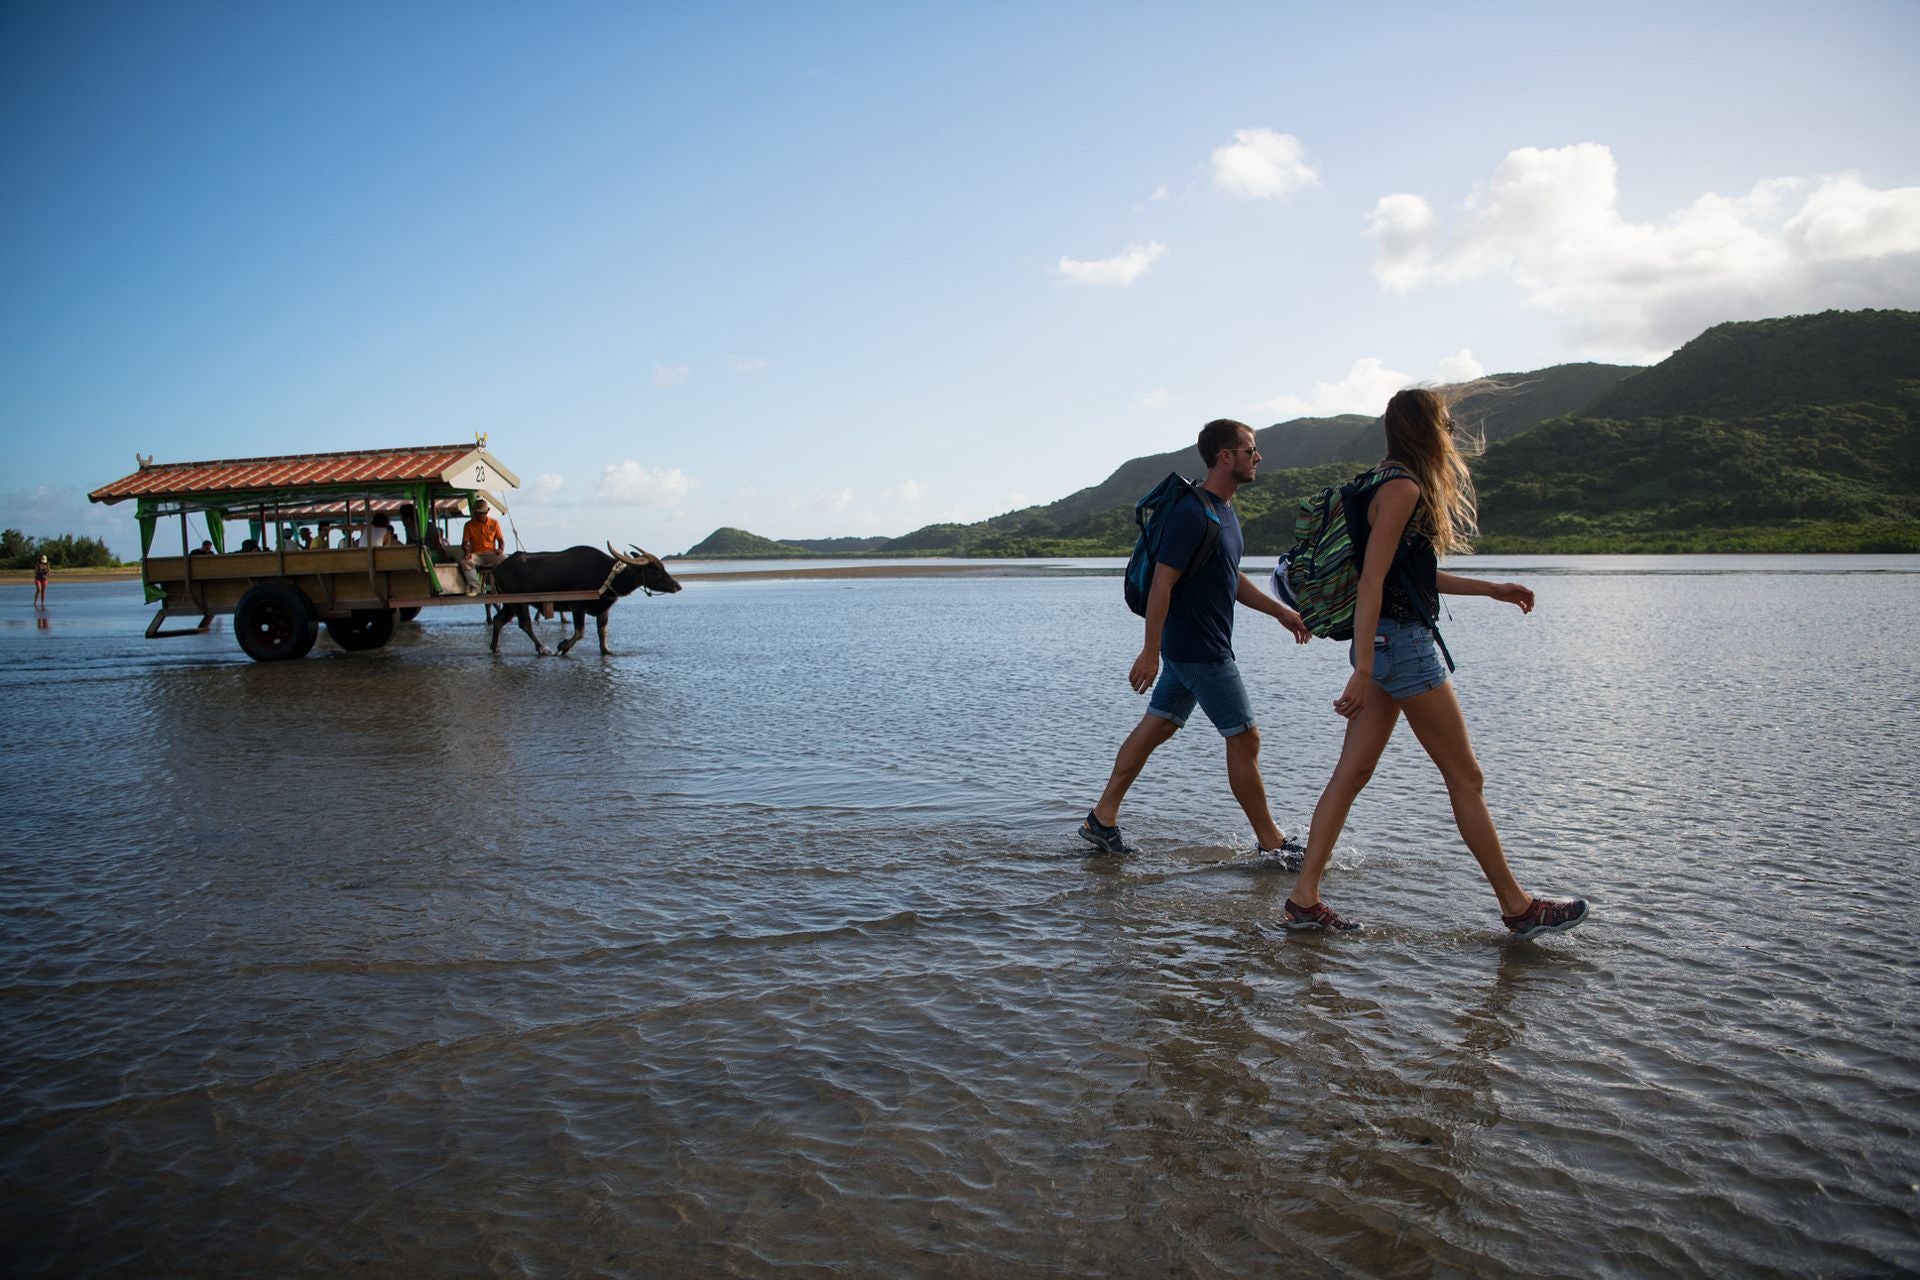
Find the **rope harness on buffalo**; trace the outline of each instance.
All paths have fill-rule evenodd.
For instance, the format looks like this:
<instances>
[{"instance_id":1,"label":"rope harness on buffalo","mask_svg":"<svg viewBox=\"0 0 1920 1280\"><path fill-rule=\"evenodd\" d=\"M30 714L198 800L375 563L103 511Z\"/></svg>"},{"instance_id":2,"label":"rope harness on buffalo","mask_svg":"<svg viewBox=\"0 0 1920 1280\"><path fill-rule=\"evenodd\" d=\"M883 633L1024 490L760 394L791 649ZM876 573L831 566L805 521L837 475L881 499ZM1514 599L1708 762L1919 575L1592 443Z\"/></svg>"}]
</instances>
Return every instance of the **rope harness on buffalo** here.
<instances>
[{"instance_id":1,"label":"rope harness on buffalo","mask_svg":"<svg viewBox=\"0 0 1920 1280\"><path fill-rule=\"evenodd\" d=\"M612 583L628 567L644 570L649 563L659 563L656 558L636 547L631 548L640 558L636 559L625 556L615 550L609 540L606 547L614 560L614 564L600 588L600 594L605 595L617 594L611 591ZM649 598L656 593L642 581L638 589Z\"/></svg>"}]
</instances>

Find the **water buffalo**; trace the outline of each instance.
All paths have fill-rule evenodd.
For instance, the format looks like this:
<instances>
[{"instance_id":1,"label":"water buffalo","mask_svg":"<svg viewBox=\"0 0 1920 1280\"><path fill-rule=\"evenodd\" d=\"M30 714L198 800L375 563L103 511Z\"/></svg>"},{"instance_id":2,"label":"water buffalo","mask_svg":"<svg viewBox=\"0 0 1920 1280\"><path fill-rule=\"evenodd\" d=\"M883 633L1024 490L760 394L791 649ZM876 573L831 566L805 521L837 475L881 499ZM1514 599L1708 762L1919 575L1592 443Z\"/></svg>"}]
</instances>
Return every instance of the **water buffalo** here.
<instances>
[{"instance_id":1,"label":"water buffalo","mask_svg":"<svg viewBox=\"0 0 1920 1280\"><path fill-rule=\"evenodd\" d=\"M558 652L564 656L583 634L584 616L591 613L596 619L601 654L607 654L607 612L618 599L640 589L650 594L678 592L681 588L658 558L633 546L631 555L618 553L609 542L606 553L584 545L549 553L514 553L491 570L495 589L502 594L601 590L598 600L560 602L559 608L573 614L573 634L560 642ZM490 651L497 652L500 633L510 620L517 620L543 657L551 652L534 631L527 603L499 605L492 623Z\"/></svg>"}]
</instances>

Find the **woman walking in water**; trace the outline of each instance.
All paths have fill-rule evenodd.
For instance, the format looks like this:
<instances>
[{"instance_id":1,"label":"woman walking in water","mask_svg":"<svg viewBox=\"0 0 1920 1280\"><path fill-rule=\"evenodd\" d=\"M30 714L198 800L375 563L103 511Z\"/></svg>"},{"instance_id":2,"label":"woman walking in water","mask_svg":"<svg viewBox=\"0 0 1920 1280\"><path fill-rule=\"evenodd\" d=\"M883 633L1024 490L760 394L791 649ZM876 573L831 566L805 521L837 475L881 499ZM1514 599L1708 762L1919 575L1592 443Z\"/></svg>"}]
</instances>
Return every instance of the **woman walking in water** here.
<instances>
[{"instance_id":1,"label":"woman walking in water","mask_svg":"<svg viewBox=\"0 0 1920 1280\"><path fill-rule=\"evenodd\" d=\"M1370 655L1370 664L1359 663L1333 708L1348 721L1342 754L1313 814L1303 868L1284 907L1287 928L1348 930L1359 927L1321 902L1321 880L1351 807L1367 783L1402 713L1444 779L1459 831L1493 889L1506 927L1520 939L1575 928L1588 916L1586 901L1537 899L1521 888L1509 867L1482 793L1483 777L1431 626L1440 595L1487 596L1532 611L1534 592L1518 583L1495 583L1438 571L1438 558L1463 549L1476 530L1476 501L1465 459L1456 443L1448 401L1433 390L1415 388L1396 393L1383 416L1387 456L1370 474L1355 502L1355 554L1363 557L1354 614L1353 655Z\"/></svg>"}]
</instances>

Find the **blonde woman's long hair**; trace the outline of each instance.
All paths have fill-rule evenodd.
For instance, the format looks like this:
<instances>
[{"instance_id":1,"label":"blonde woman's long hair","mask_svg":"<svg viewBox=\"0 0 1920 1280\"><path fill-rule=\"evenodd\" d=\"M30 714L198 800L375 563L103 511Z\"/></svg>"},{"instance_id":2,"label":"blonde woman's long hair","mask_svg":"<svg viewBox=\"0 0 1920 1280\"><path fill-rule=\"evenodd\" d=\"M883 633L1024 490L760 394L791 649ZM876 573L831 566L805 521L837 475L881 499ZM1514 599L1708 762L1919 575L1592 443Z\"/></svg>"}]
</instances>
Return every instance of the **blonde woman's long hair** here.
<instances>
[{"instance_id":1,"label":"blonde woman's long hair","mask_svg":"<svg viewBox=\"0 0 1920 1280\"><path fill-rule=\"evenodd\" d=\"M1413 517L1415 527L1429 538L1440 558L1468 550L1477 533L1477 500L1466 457L1482 450L1479 438L1462 434L1452 418L1451 406L1470 396L1491 389L1488 383L1472 383L1443 389L1409 388L1392 397L1383 417L1387 457L1404 465L1417 479L1423 492Z\"/></svg>"}]
</instances>

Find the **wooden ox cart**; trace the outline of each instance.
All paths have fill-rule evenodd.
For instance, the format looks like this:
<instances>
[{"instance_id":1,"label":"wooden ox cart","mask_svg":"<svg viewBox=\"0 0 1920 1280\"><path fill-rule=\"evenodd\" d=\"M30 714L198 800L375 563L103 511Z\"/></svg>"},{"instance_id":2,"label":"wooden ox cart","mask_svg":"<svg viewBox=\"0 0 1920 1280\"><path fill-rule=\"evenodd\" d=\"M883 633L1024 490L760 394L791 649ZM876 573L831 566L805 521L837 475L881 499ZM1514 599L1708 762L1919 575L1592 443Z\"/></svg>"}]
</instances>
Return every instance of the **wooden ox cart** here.
<instances>
[{"instance_id":1,"label":"wooden ox cart","mask_svg":"<svg viewBox=\"0 0 1920 1280\"><path fill-rule=\"evenodd\" d=\"M314 647L321 625L344 650L372 650L388 643L400 618L429 607L457 604L499 605L599 599L600 591L466 595L458 564L459 526L476 494L503 511L499 492L518 488L518 479L484 449L484 437L479 443L158 465L143 457L137 471L88 495L96 503L134 501L141 534L142 580L148 601L160 605L146 631L148 638L205 632L215 615L232 614L239 645L259 662L303 657ZM230 522L244 522L249 531L238 550L228 547ZM178 521L178 552L163 547L162 527ZM378 546L368 531L388 529L396 541ZM194 618L192 627L167 629L167 620ZM328 545L335 529L347 536L343 545ZM211 542L211 555L197 549Z\"/></svg>"}]
</instances>

